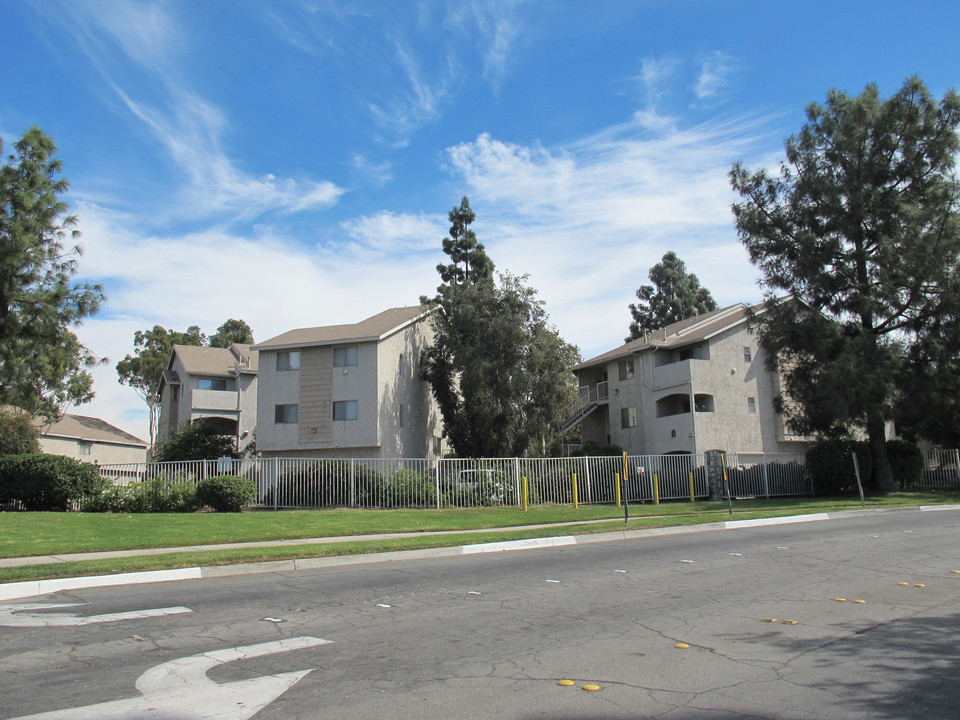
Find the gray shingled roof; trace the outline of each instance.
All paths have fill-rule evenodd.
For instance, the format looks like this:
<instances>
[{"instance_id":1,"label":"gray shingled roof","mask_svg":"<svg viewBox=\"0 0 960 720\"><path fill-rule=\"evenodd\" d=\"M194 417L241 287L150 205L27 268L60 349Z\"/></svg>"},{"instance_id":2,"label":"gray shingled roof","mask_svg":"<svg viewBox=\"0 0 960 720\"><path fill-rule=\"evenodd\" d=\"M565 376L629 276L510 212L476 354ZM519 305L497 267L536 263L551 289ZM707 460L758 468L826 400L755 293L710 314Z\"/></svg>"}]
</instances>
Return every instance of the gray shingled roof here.
<instances>
[{"instance_id":1,"label":"gray shingled roof","mask_svg":"<svg viewBox=\"0 0 960 720\"><path fill-rule=\"evenodd\" d=\"M183 364L186 371L192 375L233 376L237 362L237 357L231 349L223 348L213 348L205 346L179 345L174 345L173 351L177 354ZM251 345L239 344L234 344L234 348L240 352L244 357L249 359L249 368L241 368L252 372L257 372L258 354L256 350L251 350Z\"/></svg>"},{"instance_id":2,"label":"gray shingled roof","mask_svg":"<svg viewBox=\"0 0 960 720\"><path fill-rule=\"evenodd\" d=\"M642 352L662 348L677 348L706 340L720 332L746 321L750 308L742 302L678 322L620 346L612 350L575 365L572 369L575 371Z\"/></svg>"},{"instance_id":3,"label":"gray shingled roof","mask_svg":"<svg viewBox=\"0 0 960 720\"><path fill-rule=\"evenodd\" d=\"M259 350L334 344L348 342L377 341L388 336L433 310L418 305L389 309L357 323L307 328L294 329L253 346L255 350Z\"/></svg>"},{"instance_id":4,"label":"gray shingled roof","mask_svg":"<svg viewBox=\"0 0 960 720\"><path fill-rule=\"evenodd\" d=\"M64 414L60 420L48 426L44 425L39 425L42 435L50 437L76 438L82 440L147 447L148 443L98 418L69 414Z\"/></svg>"}]
</instances>

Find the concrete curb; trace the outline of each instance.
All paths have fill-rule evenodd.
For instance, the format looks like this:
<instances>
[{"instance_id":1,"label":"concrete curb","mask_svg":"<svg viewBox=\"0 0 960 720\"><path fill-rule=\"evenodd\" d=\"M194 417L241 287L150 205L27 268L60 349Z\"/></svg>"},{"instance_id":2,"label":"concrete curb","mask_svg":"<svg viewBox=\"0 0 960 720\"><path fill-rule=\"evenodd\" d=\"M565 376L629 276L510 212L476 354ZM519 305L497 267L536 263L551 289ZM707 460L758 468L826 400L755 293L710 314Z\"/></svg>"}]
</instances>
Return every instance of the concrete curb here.
<instances>
[{"instance_id":1,"label":"concrete curb","mask_svg":"<svg viewBox=\"0 0 960 720\"><path fill-rule=\"evenodd\" d=\"M722 530L732 530L827 520L845 519L878 513L912 511L922 512L960 510L960 504L846 511L747 520L718 522L695 525L619 531L575 536L563 536L435 548L316 558L308 558L228 565L139 572L110 575L54 579L0 584L0 601L27 598L68 590L136 584L234 576L261 573L292 572L350 565L375 563L565 546ZM147 555L158 553L139 551L123 551L124 555ZM370 537L382 539L383 535ZM294 544L293 540L283 544Z\"/></svg>"}]
</instances>

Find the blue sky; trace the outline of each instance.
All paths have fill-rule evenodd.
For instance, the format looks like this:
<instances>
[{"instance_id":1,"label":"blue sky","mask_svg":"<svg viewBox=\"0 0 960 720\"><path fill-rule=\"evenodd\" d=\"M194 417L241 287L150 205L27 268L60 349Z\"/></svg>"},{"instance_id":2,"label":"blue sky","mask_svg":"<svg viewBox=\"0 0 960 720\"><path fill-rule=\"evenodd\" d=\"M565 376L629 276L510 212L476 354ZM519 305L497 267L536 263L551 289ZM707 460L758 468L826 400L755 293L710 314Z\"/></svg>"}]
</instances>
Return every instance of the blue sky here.
<instances>
[{"instance_id":1,"label":"blue sky","mask_svg":"<svg viewBox=\"0 0 960 720\"><path fill-rule=\"evenodd\" d=\"M84 343L111 362L95 372L96 401L71 411L97 415L140 437L148 438L146 406L131 389L118 385L113 363L133 350L133 332L157 324L181 330L196 324L210 335L226 318L244 318L261 341L293 328L352 322L434 292L449 209L467 194L478 217L473 227L499 269L529 275L559 332L589 357L617 346L626 334L635 290L666 251L675 250L721 305L759 301L763 292L732 227L727 172L734 161L776 168L785 138L802 127L805 107L834 87L854 94L873 81L887 97L914 73L938 96L958 86L960 6L950 2L816 1L804 3L664 0L627 2L513 1L390 2L221 0L161 2L0 0L0 65L6 69L0 103L0 133L6 148L32 124L55 137L71 188L66 197L83 231L80 276L104 284L108 302L77 331Z\"/></svg>"}]
</instances>

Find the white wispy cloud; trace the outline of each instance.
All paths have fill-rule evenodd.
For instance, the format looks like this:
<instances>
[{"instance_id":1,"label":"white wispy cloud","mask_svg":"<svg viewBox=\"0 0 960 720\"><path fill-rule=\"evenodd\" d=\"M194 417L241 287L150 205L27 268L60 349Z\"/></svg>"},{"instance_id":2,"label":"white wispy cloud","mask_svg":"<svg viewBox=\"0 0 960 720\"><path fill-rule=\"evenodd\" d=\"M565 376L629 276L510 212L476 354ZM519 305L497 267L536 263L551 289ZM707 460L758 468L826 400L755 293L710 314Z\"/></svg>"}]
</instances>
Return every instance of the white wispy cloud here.
<instances>
[{"instance_id":1,"label":"white wispy cloud","mask_svg":"<svg viewBox=\"0 0 960 720\"><path fill-rule=\"evenodd\" d=\"M247 220L272 210L291 212L327 208L335 204L345 190L330 181L309 179L279 178L270 173L257 177L243 171L222 147L221 137L228 124L222 111L189 89L189 79L181 69L179 57L184 41L176 22L166 13L162 3L138 4L104 2L89 4L65 3L63 16L48 13L62 30L78 40L78 44L129 112L151 130L171 159L185 174L186 182L174 198L169 198L168 213L177 217L199 217L228 213L232 218ZM141 69L136 82L146 85L157 100L152 104L133 98L116 68L128 66L126 62L117 63L117 52L122 61L130 61Z\"/></svg>"},{"instance_id":2,"label":"white wispy cloud","mask_svg":"<svg viewBox=\"0 0 960 720\"><path fill-rule=\"evenodd\" d=\"M440 247L442 238L446 235L447 225L444 217L422 214L400 214L387 211L383 211L374 215L360 217L341 222L341 226L349 236L362 246L374 250L401 254L434 250Z\"/></svg>"},{"instance_id":3,"label":"white wispy cloud","mask_svg":"<svg viewBox=\"0 0 960 720\"><path fill-rule=\"evenodd\" d=\"M609 128L574 143L549 148L508 143L484 134L472 141L447 148L449 169L463 181L478 217L475 228L499 268L531 275L561 333L575 339L589 355L618 345L629 325L628 306L638 285L647 282L648 269L670 250L677 252L721 304L758 300L762 294L756 286L757 274L736 236L729 207L735 199L726 176L733 162L754 153L760 119L740 118L686 129L655 132L638 120Z\"/></svg>"},{"instance_id":4,"label":"white wispy cloud","mask_svg":"<svg viewBox=\"0 0 960 720\"><path fill-rule=\"evenodd\" d=\"M694 92L697 98L702 101L715 99L724 95L727 91L738 68L738 63L734 57L722 51L713 51L703 58L700 65L700 71L694 86Z\"/></svg>"},{"instance_id":5,"label":"white wispy cloud","mask_svg":"<svg viewBox=\"0 0 960 720\"><path fill-rule=\"evenodd\" d=\"M359 153L354 153L351 158L350 164L366 181L379 186L385 185L393 180L392 163L387 160L377 163L370 160L365 154Z\"/></svg>"}]
</instances>

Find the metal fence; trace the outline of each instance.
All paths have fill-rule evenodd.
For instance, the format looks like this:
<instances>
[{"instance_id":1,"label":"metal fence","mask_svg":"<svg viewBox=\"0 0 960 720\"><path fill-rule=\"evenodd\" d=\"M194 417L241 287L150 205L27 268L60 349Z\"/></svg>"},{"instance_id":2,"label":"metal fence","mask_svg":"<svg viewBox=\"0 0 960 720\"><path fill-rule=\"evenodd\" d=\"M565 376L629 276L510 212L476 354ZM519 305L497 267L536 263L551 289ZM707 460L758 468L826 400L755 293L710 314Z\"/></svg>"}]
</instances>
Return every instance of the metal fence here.
<instances>
[{"instance_id":1,"label":"metal fence","mask_svg":"<svg viewBox=\"0 0 960 720\"><path fill-rule=\"evenodd\" d=\"M958 472L960 468L960 452L956 449L931 449L925 455L925 464L922 483L923 487L956 489L960 488L960 476Z\"/></svg>"},{"instance_id":2,"label":"metal fence","mask_svg":"<svg viewBox=\"0 0 960 720\"><path fill-rule=\"evenodd\" d=\"M703 499L710 496L704 455L645 455L624 457L620 456L545 458L437 459L305 459L271 458L235 459L100 466L100 473L117 485L148 481L197 482L207 477L227 474L250 478L257 487L258 505L265 508L364 508L513 506L547 504L583 504ZM812 485L805 472L803 455L728 453L725 458L729 491L733 497L767 497L812 494Z\"/></svg>"}]
</instances>

